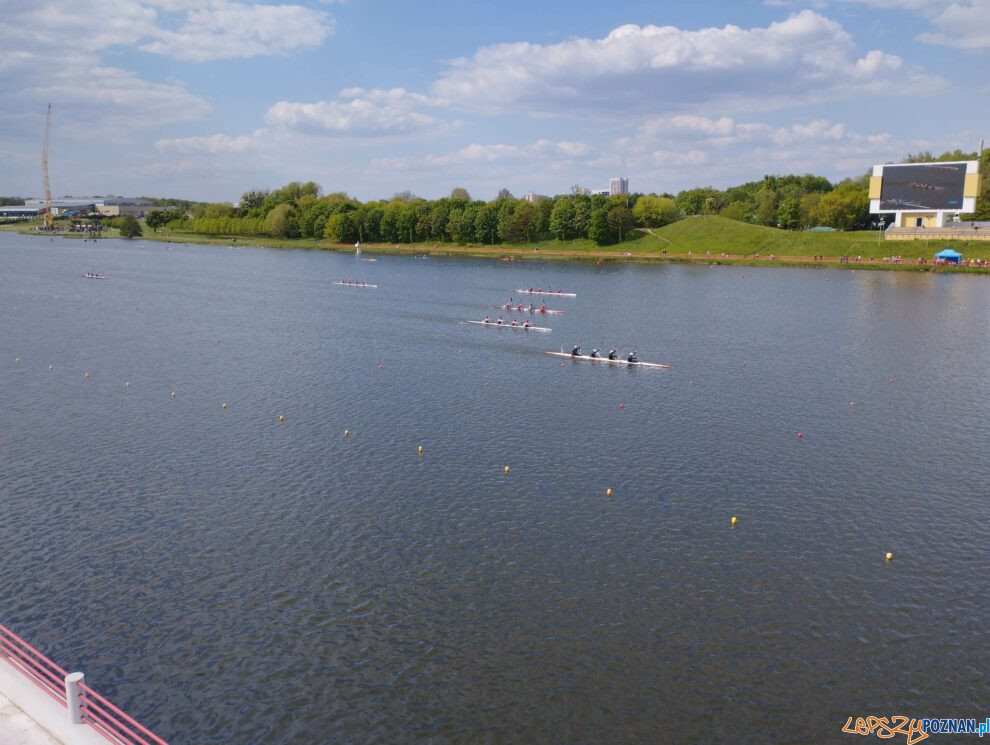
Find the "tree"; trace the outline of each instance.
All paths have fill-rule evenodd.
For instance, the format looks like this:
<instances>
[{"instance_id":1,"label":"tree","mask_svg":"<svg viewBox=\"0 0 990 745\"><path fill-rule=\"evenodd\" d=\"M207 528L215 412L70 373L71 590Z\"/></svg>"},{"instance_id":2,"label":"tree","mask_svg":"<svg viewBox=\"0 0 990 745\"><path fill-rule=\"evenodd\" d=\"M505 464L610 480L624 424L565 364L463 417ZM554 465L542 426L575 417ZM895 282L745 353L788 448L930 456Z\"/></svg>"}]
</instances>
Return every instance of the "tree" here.
<instances>
[{"instance_id":1,"label":"tree","mask_svg":"<svg viewBox=\"0 0 990 745\"><path fill-rule=\"evenodd\" d=\"M742 222L749 222L752 212L751 205L741 201L732 202L723 209L720 215L726 218L736 220Z\"/></svg>"},{"instance_id":2,"label":"tree","mask_svg":"<svg viewBox=\"0 0 990 745\"><path fill-rule=\"evenodd\" d=\"M618 241L622 242L624 234L633 226L633 215L630 209L623 205L619 205L611 208L607 214L607 222L610 232L618 237Z\"/></svg>"},{"instance_id":3,"label":"tree","mask_svg":"<svg viewBox=\"0 0 990 745\"><path fill-rule=\"evenodd\" d=\"M460 187L456 187L451 191L450 198L456 200L470 201L470 196L466 188Z\"/></svg>"},{"instance_id":4,"label":"tree","mask_svg":"<svg viewBox=\"0 0 990 745\"><path fill-rule=\"evenodd\" d=\"M575 237L591 237L589 232L592 215L592 204L590 198L586 196L579 196L574 199L574 217L572 223L573 233Z\"/></svg>"},{"instance_id":5,"label":"tree","mask_svg":"<svg viewBox=\"0 0 990 745\"><path fill-rule=\"evenodd\" d=\"M326 239L334 243L349 243L356 239L357 235L354 222L351 216L354 213L342 212L333 214L326 219L323 234Z\"/></svg>"},{"instance_id":6,"label":"tree","mask_svg":"<svg viewBox=\"0 0 990 745\"><path fill-rule=\"evenodd\" d=\"M645 195L638 198L632 210L633 215L637 222L645 227L660 227L675 221L680 218L680 210L673 199L654 195Z\"/></svg>"},{"instance_id":7,"label":"tree","mask_svg":"<svg viewBox=\"0 0 990 745\"><path fill-rule=\"evenodd\" d=\"M146 224L153 229L156 233L160 227L162 227L170 222L173 216L171 213L165 210L152 210L147 213L145 220Z\"/></svg>"},{"instance_id":8,"label":"tree","mask_svg":"<svg viewBox=\"0 0 990 745\"><path fill-rule=\"evenodd\" d=\"M611 235L609 229L606 210L603 208L598 208L592 212L588 228L588 238L594 241L599 245L604 245L611 242Z\"/></svg>"},{"instance_id":9,"label":"tree","mask_svg":"<svg viewBox=\"0 0 990 745\"><path fill-rule=\"evenodd\" d=\"M496 201L510 200L514 199L513 195L507 188L503 187L499 191L496 198Z\"/></svg>"},{"instance_id":10,"label":"tree","mask_svg":"<svg viewBox=\"0 0 990 745\"><path fill-rule=\"evenodd\" d=\"M119 230L122 237L129 239L142 236L143 232L139 222L133 216L127 215L122 218Z\"/></svg>"},{"instance_id":11,"label":"tree","mask_svg":"<svg viewBox=\"0 0 990 745\"><path fill-rule=\"evenodd\" d=\"M796 229L801 227L801 204L799 199L794 197L786 197L781 203L777 211L777 219L781 227L788 229Z\"/></svg>"},{"instance_id":12,"label":"tree","mask_svg":"<svg viewBox=\"0 0 990 745\"><path fill-rule=\"evenodd\" d=\"M298 213L295 207L287 203L281 203L269 212L265 220L265 231L269 236L285 238L293 238L299 235Z\"/></svg>"},{"instance_id":13,"label":"tree","mask_svg":"<svg viewBox=\"0 0 990 745\"><path fill-rule=\"evenodd\" d=\"M867 190L851 185L841 185L831 192L822 196L817 209L818 223L822 225L834 227L841 230L850 230L865 226L869 221L869 203Z\"/></svg>"},{"instance_id":14,"label":"tree","mask_svg":"<svg viewBox=\"0 0 990 745\"><path fill-rule=\"evenodd\" d=\"M777 192L768 188L763 188L757 194L756 218L758 223L765 226L774 227L778 223L777 214Z\"/></svg>"},{"instance_id":15,"label":"tree","mask_svg":"<svg viewBox=\"0 0 990 745\"><path fill-rule=\"evenodd\" d=\"M728 199L725 194L711 187L703 187L682 191L677 195L676 201L682 212L687 215L718 214L728 203Z\"/></svg>"},{"instance_id":16,"label":"tree","mask_svg":"<svg viewBox=\"0 0 990 745\"><path fill-rule=\"evenodd\" d=\"M551 212L549 223L549 229L552 235L561 241L566 240L572 237L574 232L573 223L575 212L574 203L572 199L564 197L557 200Z\"/></svg>"}]
</instances>

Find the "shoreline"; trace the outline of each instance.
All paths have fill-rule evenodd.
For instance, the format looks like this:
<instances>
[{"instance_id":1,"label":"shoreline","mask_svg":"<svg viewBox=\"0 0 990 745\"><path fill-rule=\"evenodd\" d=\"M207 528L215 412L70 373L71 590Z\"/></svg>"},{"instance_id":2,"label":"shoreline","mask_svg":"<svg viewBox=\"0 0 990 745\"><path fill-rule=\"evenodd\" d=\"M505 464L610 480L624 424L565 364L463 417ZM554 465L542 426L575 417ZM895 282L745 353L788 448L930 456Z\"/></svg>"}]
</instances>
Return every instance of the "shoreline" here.
<instances>
[{"instance_id":1,"label":"shoreline","mask_svg":"<svg viewBox=\"0 0 990 745\"><path fill-rule=\"evenodd\" d=\"M915 257L896 261L873 257L853 258L842 262L838 256L811 256L734 254L725 252L672 251L668 249L622 250L623 245L596 249L561 249L521 246L463 246L432 244L361 244L362 253L373 255L424 256L492 259L504 261L581 261L599 264L616 262L654 264L848 269L963 274L990 274L990 265L972 266L934 265L929 258L922 264ZM231 248L258 248L284 250L319 250L340 253L354 253L353 244L333 244L313 239L282 239L254 237L245 238L150 232L136 239L161 243L223 246ZM62 233L42 234L26 230L17 230L22 235L76 239L89 237L84 234ZM638 248L635 243L627 243L626 248ZM104 238L120 238L116 234Z\"/></svg>"}]
</instances>

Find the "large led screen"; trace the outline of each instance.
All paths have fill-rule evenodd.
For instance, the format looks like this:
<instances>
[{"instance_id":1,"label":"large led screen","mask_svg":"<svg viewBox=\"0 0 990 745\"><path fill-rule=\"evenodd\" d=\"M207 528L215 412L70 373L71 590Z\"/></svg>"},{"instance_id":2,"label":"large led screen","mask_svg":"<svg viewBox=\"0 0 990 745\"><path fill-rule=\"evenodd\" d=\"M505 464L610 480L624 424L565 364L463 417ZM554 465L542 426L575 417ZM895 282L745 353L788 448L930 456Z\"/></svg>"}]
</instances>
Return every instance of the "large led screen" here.
<instances>
[{"instance_id":1,"label":"large led screen","mask_svg":"<svg viewBox=\"0 0 990 745\"><path fill-rule=\"evenodd\" d=\"M927 163L884 167L882 173L880 204L880 211L911 210L929 209L934 210L961 210L963 203L964 184L967 167L966 163Z\"/></svg>"}]
</instances>

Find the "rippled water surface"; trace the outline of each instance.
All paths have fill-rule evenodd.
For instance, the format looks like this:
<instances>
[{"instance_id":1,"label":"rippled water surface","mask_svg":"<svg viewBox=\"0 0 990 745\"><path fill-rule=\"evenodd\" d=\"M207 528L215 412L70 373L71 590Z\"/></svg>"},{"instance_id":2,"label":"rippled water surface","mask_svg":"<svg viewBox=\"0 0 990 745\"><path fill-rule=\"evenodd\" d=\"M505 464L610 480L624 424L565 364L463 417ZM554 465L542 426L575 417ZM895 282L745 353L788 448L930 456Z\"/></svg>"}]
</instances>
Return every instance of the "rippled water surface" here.
<instances>
[{"instance_id":1,"label":"rippled water surface","mask_svg":"<svg viewBox=\"0 0 990 745\"><path fill-rule=\"evenodd\" d=\"M841 729L848 716L986 717L988 689L990 415L990 280L984 277L855 271L522 263L381 257L375 263L328 253L45 239L0 233L0 619L173 743L468 742L845 742ZM550 335L467 326L520 287L548 284L578 293L549 302L567 313L547 320ZM638 348L642 359L669 363L670 371L610 368L555 359L542 352L575 345ZM334 286L340 278L367 279L377 291ZM106 273L110 281L83 279L88 270Z\"/></svg>"}]
</instances>

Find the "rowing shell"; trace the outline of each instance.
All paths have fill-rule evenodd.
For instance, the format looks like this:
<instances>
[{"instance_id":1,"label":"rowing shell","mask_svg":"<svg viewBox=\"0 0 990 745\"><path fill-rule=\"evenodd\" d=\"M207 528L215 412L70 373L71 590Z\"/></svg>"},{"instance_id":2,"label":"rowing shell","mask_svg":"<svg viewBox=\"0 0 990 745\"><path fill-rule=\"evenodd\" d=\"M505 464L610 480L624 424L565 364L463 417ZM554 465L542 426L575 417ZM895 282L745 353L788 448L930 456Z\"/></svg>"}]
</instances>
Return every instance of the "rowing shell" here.
<instances>
[{"instance_id":1,"label":"rowing shell","mask_svg":"<svg viewBox=\"0 0 990 745\"><path fill-rule=\"evenodd\" d=\"M531 326L527 327L520 324L514 326L510 324L506 323L499 324L492 321L488 322L471 320L463 322L465 323L500 328L506 328L518 330L523 330L541 332L549 332L553 329L546 327Z\"/></svg>"},{"instance_id":2,"label":"rowing shell","mask_svg":"<svg viewBox=\"0 0 990 745\"><path fill-rule=\"evenodd\" d=\"M545 352L549 355L583 361L606 363L612 365L623 365L629 367L643 367L661 369L670 369L669 365L659 363L641 362L630 362L624 359L619 359L611 360L606 357L592 357L589 355L574 355L563 352L552 352Z\"/></svg>"},{"instance_id":3,"label":"rowing shell","mask_svg":"<svg viewBox=\"0 0 990 745\"><path fill-rule=\"evenodd\" d=\"M549 291L526 289L518 289L516 292L525 294L542 295L565 297L576 297L576 293L572 293L559 291Z\"/></svg>"},{"instance_id":4,"label":"rowing shell","mask_svg":"<svg viewBox=\"0 0 990 745\"><path fill-rule=\"evenodd\" d=\"M333 283L336 285L350 287L367 288L375 288L379 287L375 284L361 283L346 282L338 281Z\"/></svg>"},{"instance_id":5,"label":"rowing shell","mask_svg":"<svg viewBox=\"0 0 990 745\"><path fill-rule=\"evenodd\" d=\"M514 312L527 312L536 314L561 315L566 312L562 310L553 310L549 309L545 310L535 309L531 310L525 307L500 305L490 306L495 309Z\"/></svg>"}]
</instances>

